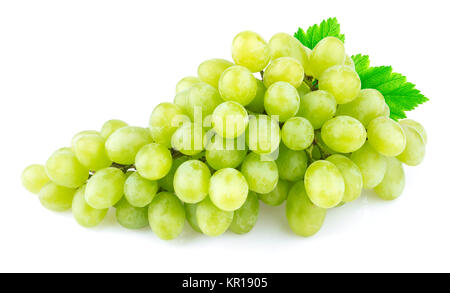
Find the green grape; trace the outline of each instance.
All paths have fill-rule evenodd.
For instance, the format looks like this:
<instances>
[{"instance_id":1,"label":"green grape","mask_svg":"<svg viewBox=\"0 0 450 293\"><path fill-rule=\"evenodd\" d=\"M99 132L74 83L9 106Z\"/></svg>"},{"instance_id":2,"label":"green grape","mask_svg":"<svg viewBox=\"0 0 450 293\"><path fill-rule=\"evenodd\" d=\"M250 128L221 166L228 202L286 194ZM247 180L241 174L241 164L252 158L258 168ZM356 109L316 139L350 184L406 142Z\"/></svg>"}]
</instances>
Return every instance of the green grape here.
<instances>
[{"instance_id":1,"label":"green grape","mask_svg":"<svg viewBox=\"0 0 450 293\"><path fill-rule=\"evenodd\" d=\"M233 63L227 60L221 59L210 59L205 61L200 64L197 70L199 79L204 82L208 83L216 88L218 88L219 79L224 71L228 68L234 65Z\"/></svg>"},{"instance_id":2,"label":"green grape","mask_svg":"<svg viewBox=\"0 0 450 293\"><path fill-rule=\"evenodd\" d=\"M321 136L326 145L335 151L342 153L348 153L353 152L359 149L366 141L366 131L363 125L356 119L352 117L348 116L338 116L325 122L322 127L321 132Z\"/></svg>"},{"instance_id":3,"label":"green grape","mask_svg":"<svg viewBox=\"0 0 450 293\"><path fill-rule=\"evenodd\" d=\"M380 116L384 116L385 108L385 103L383 95L378 91L374 89L362 89L356 99L346 104L339 105L337 112L337 115L345 115L353 117L358 119L366 128L370 122L370 121Z\"/></svg>"},{"instance_id":4,"label":"green grape","mask_svg":"<svg viewBox=\"0 0 450 293\"><path fill-rule=\"evenodd\" d=\"M120 225L128 229L138 229L146 227L149 225L148 212L148 206L141 207L137 207L130 204L124 196L115 206L117 212L115 213L117 221Z\"/></svg>"},{"instance_id":5,"label":"green grape","mask_svg":"<svg viewBox=\"0 0 450 293\"><path fill-rule=\"evenodd\" d=\"M258 34L254 32L250 31L243 31L236 36L233 40L232 45L232 57L235 63L239 65L243 66L247 68L252 72L257 72L261 71L266 67L269 62L271 58L271 53L268 45L264 39Z\"/></svg>"},{"instance_id":6,"label":"green grape","mask_svg":"<svg viewBox=\"0 0 450 293\"><path fill-rule=\"evenodd\" d=\"M264 106L264 97L266 90L266 88L261 80L257 79L255 79L257 83L257 90L256 95L254 98L246 107L250 112L261 114L265 111Z\"/></svg>"},{"instance_id":7,"label":"green grape","mask_svg":"<svg viewBox=\"0 0 450 293\"><path fill-rule=\"evenodd\" d=\"M45 165L45 169L47 174L51 181L58 185L70 188L75 188L79 187L85 183L89 176L89 170L80 163L73 152L70 148L61 148L53 153L47 161Z\"/></svg>"},{"instance_id":8,"label":"green grape","mask_svg":"<svg viewBox=\"0 0 450 293\"><path fill-rule=\"evenodd\" d=\"M205 235L213 237L218 236L224 233L230 226L233 220L233 211L224 211L216 207L211 201L208 196L197 205L196 212L196 216L198 225L200 229Z\"/></svg>"},{"instance_id":9,"label":"green grape","mask_svg":"<svg viewBox=\"0 0 450 293\"><path fill-rule=\"evenodd\" d=\"M309 61L309 65L314 77L320 80L322 73L329 68L336 65L343 65L345 60L345 50L344 45L340 39L333 37L326 37L319 42L314 48L311 53Z\"/></svg>"},{"instance_id":10,"label":"green grape","mask_svg":"<svg viewBox=\"0 0 450 293\"><path fill-rule=\"evenodd\" d=\"M280 144L279 153L277 158L276 163L278 167L279 177L284 180L291 181L297 181L303 179L307 167L308 161L305 151L295 151L288 148L283 144Z\"/></svg>"},{"instance_id":11,"label":"green grape","mask_svg":"<svg viewBox=\"0 0 450 293\"><path fill-rule=\"evenodd\" d=\"M73 151L75 147L75 143L78 139L78 138L82 137L86 135L101 135L101 133L95 130L86 130L84 131L78 132L78 133L74 135L71 141L71 147L72 151Z\"/></svg>"},{"instance_id":12,"label":"green grape","mask_svg":"<svg viewBox=\"0 0 450 293\"><path fill-rule=\"evenodd\" d=\"M389 118L382 116L372 120L368 126L367 135L368 141L375 150L381 154L387 156L396 156L403 152L406 146L406 137L404 132L400 124Z\"/></svg>"},{"instance_id":13,"label":"green grape","mask_svg":"<svg viewBox=\"0 0 450 293\"><path fill-rule=\"evenodd\" d=\"M317 148L318 153L318 157L314 157L312 158L318 159L322 158L322 151L325 155L330 154L330 155L334 154L338 154L338 152L337 152L332 149L327 145L325 143L323 140L322 135L320 130L316 130L315 135L315 140L316 144L314 149L313 150L313 154L314 156L314 152Z\"/></svg>"},{"instance_id":14,"label":"green grape","mask_svg":"<svg viewBox=\"0 0 450 293\"><path fill-rule=\"evenodd\" d=\"M421 135L425 144L427 144L427 134L425 128L418 122L411 119L403 119L398 122L402 125L405 125L413 128Z\"/></svg>"},{"instance_id":15,"label":"green grape","mask_svg":"<svg viewBox=\"0 0 450 293\"><path fill-rule=\"evenodd\" d=\"M305 188L303 181L299 181L290 189L286 204L286 214L289 226L295 234L305 237L311 236L317 233L323 225L327 211L325 208L321 208L312 203L307 194Z\"/></svg>"},{"instance_id":16,"label":"green grape","mask_svg":"<svg viewBox=\"0 0 450 293\"><path fill-rule=\"evenodd\" d=\"M247 68L240 66L232 66L225 70L222 75L219 81L219 91L221 96L223 100L228 101L234 101L244 106L250 104L255 97L258 89L256 79L253 75Z\"/></svg>"},{"instance_id":17,"label":"green grape","mask_svg":"<svg viewBox=\"0 0 450 293\"><path fill-rule=\"evenodd\" d=\"M242 162L246 156L247 152L246 148L245 143L241 137L236 140L232 139L225 139L218 135L214 135L209 142L206 147L206 160L209 165L216 170L219 170L225 168L237 168Z\"/></svg>"},{"instance_id":18,"label":"green grape","mask_svg":"<svg viewBox=\"0 0 450 293\"><path fill-rule=\"evenodd\" d=\"M334 164L339 170L343 177L345 184L345 190L344 195L342 201L346 203L357 199L360 195L362 191L363 185L363 180L361 172L356 164L351 160L345 156L337 154L329 156L326 160Z\"/></svg>"},{"instance_id":19,"label":"green grape","mask_svg":"<svg viewBox=\"0 0 450 293\"><path fill-rule=\"evenodd\" d=\"M359 168L361 172L363 179L363 188L368 189L374 188L376 186L382 181L387 167L386 157L380 154L375 150L372 147L367 141L360 149L355 152L351 154L351 159Z\"/></svg>"},{"instance_id":20,"label":"green grape","mask_svg":"<svg viewBox=\"0 0 450 293\"><path fill-rule=\"evenodd\" d=\"M98 209L103 209L108 208L115 205L122 197L124 192L124 186L126 177L124 173L120 170L113 167L109 167L96 172L88 181L86 186L85 195L85 199L88 204L92 207Z\"/></svg>"},{"instance_id":21,"label":"green grape","mask_svg":"<svg viewBox=\"0 0 450 293\"><path fill-rule=\"evenodd\" d=\"M127 126L117 130L107 139L106 144L106 148L109 158L114 162L125 165L130 165L135 163L135 158L137 153L143 146L152 142L152 138L150 132L146 128Z\"/></svg>"},{"instance_id":22,"label":"green grape","mask_svg":"<svg viewBox=\"0 0 450 293\"><path fill-rule=\"evenodd\" d=\"M333 96L329 93L321 90L317 90L304 95L301 101L301 105L300 109L297 114L297 115L305 118L309 120L315 129L320 129L325 122L330 119L335 115L336 111L336 101Z\"/></svg>"},{"instance_id":23,"label":"green grape","mask_svg":"<svg viewBox=\"0 0 450 293\"><path fill-rule=\"evenodd\" d=\"M272 55L272 60L282 57L291 57L297 59L303 66L303 67L307 66L309 58L304 46L301 44L299 40L292 36L286 33L277 33L270 39L268 44Z\"/></svg>"},{"instance_id":24,"label":"green grape","mask_svg":"<svg viewBox=\"0 0 450 293\"><path fill-rule=\"evenodd\" d=\"M202 233L198 224L197 219L196 211L197 209L197 204L191 204L185 203L184 206L185 210L186 218L188 222L192 228L194 230L197 232Z\"/></svg>"},{"instance_id":25,"label":"green grape","mask_svg":"<svg viewBox=\"0 0 450 293\"><path fill-rule=\"evenodd\" d=\"M194 84L189 90L186 107L185 106L185 110L192 121L198 123L202 123L203 119L209 115L211 115L216 107L224 101L221 98L218 90L212 86L204 82Z\"/></svg>"},{"instance_id":26,"label":"green grape","mask_svg":"<svg viewBox=\"0 0 450 293\"><path fill-rule=\"evenodd\" d=\"M52 182L48 182L39 192L39 199L42 205L46 208L52 211L59 212L68 210L72 207L72 202L76 189L60 186Z\"/></svg>"},{"instance_id":27,"label":"green grape","mask_svg":"<svg viewBox=\"0 0 450 293\"><path fill-rule=\"evenodd\" d=\"M219 105L214 111L212 115L212 125L215 132L221 136L225 138L235 138L239 136L244 133L247 127L248 123L248 116L247 112L243 106L238 103L232 101L228 101Z\"/></svg>"},{"instance_id":28,"label":"green grape","mask_svg":"<svg viewBox=\"0 0 450 293\"><path fill-rule=\"evenodd\" d=\"M176 94L177 94L184 91L189 89L194 85L201 82L202 81L198 78L193 76L189 76L182 79L177 83L176 88Z\"/></svg>"},{"instance_id":29,"label":"green grape","mask_svg":"<svg viewBox=\"0 0 450 293\"><path fill-rule=\"evenodd\" d=\"M171 169L167 175L158 181L159 186L166 191L173 192L174 192L174 188L173 183L175 173L178 168L182 163L186 162L189 158L185 156L183 156L173 159L173 160Z\"/></svg>"},{"instance_id":30,"label":"green grape","mask_svg":"<svg viewBox=\"0 0 450 293\"><path fill-rule=\"evenodd\" d=\"M280 81L272 84L267 90L264 97L264 103L265 109L268 114L272 116L279 116L278 121L283 122L292 117L298 112L300 105L300 98L296 88L286 82Z\"/></svg>"},{"instance_id":31,"label":"green grape","mask_svg":"<svg viewBox=\"0 0 450 293\"><path fill-rule=\"evenodd\" d=\"M187 90L182 91L177 93L173 101L174 104L179 106L182 110L187 112L188 103L189 93L190 92L188 88Z\"/></svg>"},{"instance_id":32,"label":"green grape","mask_svg":"<svg viewBox=\"0 0 450 293\"><path fill-rule=\"evenodd\" d=\"M297 88L298 94L299 92L300 99L302 99L304 95L305 95L311 92L311 88L304 82Z\"/></svg>"},{"instance_id":33,"label":"green grape","mask_svg":"<svg viewBox=\"0 0 450 293\"><path fill-rule=\"evenodd\" d=\"M311 164L306 171L304 181L307 194L310 200L319 207L324 208L331 208L337 206L342 201L345 190L345 184L344 179L338 168L331 162L323 160L318 160Z\"/></svg>"},{"instance_id":34,"label":"green grape","mask_svg":"<svg viewBox=\"0 0 450 293\"><path fill-rule=\"evenodd\" d=\"M113 119L114 120L109 120L104 123L102 127L100 132L101 136L103 136L105 140L109 138L109 136L117 130L124 127L128 126L129 125L125 122L121 120Z\"/></svg>"},{"instance_id":35,"label":"green grape","mask_svg":"<svg viewBox=\"0 0 450 293\"><path fill-rule=\"evenodd\" d=\"M345 56L344 65L349 67L354 70L355 70L355 64L352 58L347 54Z\"/></svg>"},{"instance_id":36,"label":"green grape","mask_svg":"<svg viewBox=\"0 0 450 293\"><path fill-rule=\"evenodd\" d=\"M278 147L281 139L280 136L280 130L279 126L278 121L273 119L266 115L258 115L256 116L250 116L248 130L246 133L246 141L249 149L259 154L269 154L275 151Z\"/></svg>"},{"instance_id":37,"label":"green grape","mask_svg":"<svg viewBox=\"0 0 450 293\"><path fill-rule=\"evenodd\" d=\"M182 153L186 155L191 156L198 154L202 152L204 148L204 129L200 123L192 123L188 122L176 130L172 137L172 147Z\"/></svg>"},{"instance_id":38,"label":"green grape","mask_svg":"<svg viewBox=\"0 0 450 293\"><path fill-rule=\"evenodd\" d=\"M314 139L314 129L311 123L306 119L302 117L292 117L285 122L281 130L281 138L283 143L289 148L293 150L303 150L309 147L312 143Z\"/></svg>"},{"instance_id":39,"label":"green grape","mask_svg":"<svg viewBox=\"0 0 450 293\"><path fill-rule=\"evenodd\" d=\"M273 161L266 161L261 158L261 156L255 153L251 152L247 156L244 160L241 166L241 171L245 178L248 184L249 189L255 192L264 194L272 191L276 186L278 182L278 171L277 164Z\"/></svg>"},{"instance_id":40,"label":"green grape","mask_svg":"<svg viewBox=\"0 0 450 293\"><path fill-rule=\"evenodd\" d=\"M396 157L405 164L411 166L416 166L420 164L423 160L425 155L425 143L422 136L415 128L405 125L401 125L404 131L406 138L406 146L402 153Z\"/></svg>"},{"instance_id":41,"label":"green grape","mask_svg":"<svg viewBox=\"0 0 450 293\"><path fill-rule=\"evenodd\" d=\"M155 107L152 113L150 118L149 127L152 138L155 142L163 145L167 147L171 147L171 138L173 134L176 130L182 123L185 118L183 108L175 104L165 102L167 103L162 103Z\"/></svg>"},{"instance_id":42,"label":"green grape","mask_svg":"<svg viewBox=\"0 0 450 293\"><path fill-rule=\"evenodd\" d=\"M239 234L243 234L247 233L252 230L256 223L258 218L259 210L259 203L258 196L253 192L249 192L247 198L245 202L239 209L235 210L232 222L229 228L233 233Z\"/></svg>"},{"instance_id":43,"label":"green grape","mask_svg":"<svg viewBox=\"0 0 450 293\"><path fill-rule=\"evenodd\" d=\"M33 164L24 169L21 178L22 184L26 189L32 193L37 194L50 180L47 175L44 166L37 164Z\"/></svg>"},{"instance_id":44,"label":"green grape","mask_svg":"<svg viewBox=\"0 0 450 293\"><path fill-rule=\"evenodd\" d=\"M280 179L277 184L275 188L275 189L268 193L264 194L259 194L259 199L266 204L272 206L277 206L282 204L286 199L288 195L290 184L288 181L285 181Z\"/></svg>"},{"instance_id":45,"label":"green grape","mask_svg":"<svg viewBox=\"0 0 450 293\"><path fill-rule=\"evenodd\" d=\"M136 155L135 164L137 172L143 177L149 180L158 180L162 178L167 175L171 168L172 164L172 157L171 153L168 148L160 144L156 143L152 143L142 147Z\"/></svg>"},{"instance_id":46,"label":"green grape","mask_svg":"<svg viewBox=\"0 0 450 293\"><path fill-rule=\"evenodd\" d=\"M244 203L247 197L248 191L248 185L245 178L238 170L231 168L226 168L215 172L210 181L209 188L209 195L211 200L216 206L222 210L227 211L233 211L239 209Z\"/></svg>"},{"instance_id":47,"label":"green grape","mask_svg":"<svg viewBox=\"0 0 450 293\"><path fill-rule=\"evenodd\" d=\"M297 88L302 84L304 77L304 69L301 62L294 58L290 57L279 57L281 58L274 59L267 68L264 73L263 81L265 86L268 87L277 82L281 81L286 82Z\"/></svg>"},{"instance_id":48,"label":"green grape","mask_svg":"<svg viewBox=\"0 0 450 293\"><path fill-rule=\"evenodd\" d=\"M173 193L167 192L160 192L150 204L148 210L148 218L151 229L158 237L164 240L171 240L177 237L183 231L185 220L185 210L182 203Z\"/></svg>"},{"instance_id":49,"label":"green grape","mask_svg":"<svg viewBox=\"0 0 450 293\"><path fill-rule=\"evenodd\" d=\"M138 172L135 172L130 175L127 178L124 185L124 194L127 200L132 206L139 207L145 207L151 202L158 191L159 187L157 181L148 180L142 177Z\"/></svg>"},{"instance_id":50,"label":"green grape","mask_svg":"<svg viewBox=\"0 0 450 293\"><path fill-rule=\"evenodd\" d=\"M81 164L85 167L90 170L96 171L107 167L111 165L112 163L107 154L105 147L105 138L99 133L86 133L84 134L79 134L74 137L72 141L72 149L76 157Z\"/></svg>"},{"instance_id":51,"label":"green grape","mask_svg":"<svg viewBox=\"0 0 450 293\"><path fill-rule=\"evenodd\" d=\"M402 194L405 184L405 175L403 167L401 162L397 158L393 157L387 157L387 168L386 173L381 183L377 185L374 189L375 193L381 198L385 200L393 200L397 198Z\"/></svg>"},{"instance_id":52,"label":"green grape","mask_svg":"<svg viewBox=\"0 0 450 293\"><path fill-rule=\"evenodd\" d=\"M336 100L337 104L343 104L348 103L357 98L358 95L361 89L361 83L359 75L351 68L347 66L333 66L324 71L320 77L319 86L319 90L324 90L329 92L333 95Z\"/></svg>"},{"instance_id":53,"label":"green grape","mask_svg":"<svg viewBox=\"0 0 450 293\"><path fill-rule=\"evenodd\" d=\"M106 216L108 209L95 209L88 205L85 199L85 193L86 185L84 185L78 189L75 194L73 198L72 205L72 212L77 223L82 226L87 228L96 226L100 224Z\"/></svg>"},{"instance_id":54,"label":"green grape","mask_svg":"<svg viewBox=\"0 0 450 293\"><path fill-rule=\"evenodd\" d=\"M190 160L181 164L176 171L173 182L176 195L184 202L189 203L197 203L201 201L208 195L208 191L210 183L211 173L207 165L202 162L198 160Z\"/></svg>"}]
</instances>

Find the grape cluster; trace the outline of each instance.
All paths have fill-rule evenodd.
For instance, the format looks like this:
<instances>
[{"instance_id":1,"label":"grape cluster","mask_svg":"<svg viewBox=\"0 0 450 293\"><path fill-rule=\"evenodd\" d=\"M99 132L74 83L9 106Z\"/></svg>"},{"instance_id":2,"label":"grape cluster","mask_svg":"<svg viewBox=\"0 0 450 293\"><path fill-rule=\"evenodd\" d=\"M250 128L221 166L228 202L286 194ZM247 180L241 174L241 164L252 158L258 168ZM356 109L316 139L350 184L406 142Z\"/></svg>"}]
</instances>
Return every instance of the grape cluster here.
<instances>
[{"instance_id":1,"label":"grape cluster","mask_svg":"<svg viewBox=\"0 0 450 293\"><path fill-rule=\"evenodd\" d=\"M407 119L397 122L389 118L389 109L382 94L374 89L361 89L361 82L352 60L346 53L343 43L335 37L326 37L311 50L303 46L296 38L284 33L275 34L268 43L257 33L246 31L237 34L232 43L232 62L221 59L206 60L198 66L198 77L185 77L177 84L174 101L159 104L152 112L148 128L136 127L119 120L108 120L99 131L84 131L74 135L70 147L62 148L52 154L45 165L30 165L22 174L23 185L31 192L37 193L43 206L53 211L71 210L77 222L86 228L100 224L108 210L114 208L117 221L126 228L135 229L149 225L158 237L168 240L177 237L183 229L186 219L194 230L209 236L217 236L228 230L238 234L248 233L257 221L260 201L276 207L286 201L286 215L290 226L297 235L311 236L321 228L328 209L353 201L359 197L363 189L373 189L381 199L392 200L401 195L405 182L403 163L414 167L423 161L427 139L425 129L417 122Z\"/></svg>"}]
</instances>

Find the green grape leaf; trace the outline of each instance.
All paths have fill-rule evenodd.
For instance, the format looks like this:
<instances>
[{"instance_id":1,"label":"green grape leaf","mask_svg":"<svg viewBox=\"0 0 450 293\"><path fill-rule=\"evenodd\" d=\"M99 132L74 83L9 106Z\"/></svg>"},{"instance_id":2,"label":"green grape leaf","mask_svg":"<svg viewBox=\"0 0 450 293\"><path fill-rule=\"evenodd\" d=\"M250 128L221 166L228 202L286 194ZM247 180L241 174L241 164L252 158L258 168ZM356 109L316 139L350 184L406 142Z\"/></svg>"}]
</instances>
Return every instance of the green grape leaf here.
<instances>
[{"instance_id":1,"label":"green grape leaf","mask_svg":"<svg viewBox=\"0 0 450 293\"><path fill-rule=\"evenodd\" d=\"M343 43L345 40L345 35L340 33L340 25L336 18L331 18L322 21L320 25L315 25L308 28L306 32L300 27L294 35L294 37L298 39L303 45L311 49L315 47L319 41L326 37L331 36L339 38Z\"/></svg>"},{"instance_id":2,"label":"green grape leaf","mask_svg":"<svg viewBox=\"0 0 450 293\"><path fill-rule=\"evenodd\" d=\"M395 120L406 118L405 111L410 111L428 100L419 90L415 88L415 85L407 81L406 77L398 73L393 72L392 66L386 66L370 67L370 63L369 56L359 54L351 57L355 64L355 71L359 74L361 81L361 89L376 89L382 93L386 102L390 109L390 117Z\"/></svg>"}]
</instances>

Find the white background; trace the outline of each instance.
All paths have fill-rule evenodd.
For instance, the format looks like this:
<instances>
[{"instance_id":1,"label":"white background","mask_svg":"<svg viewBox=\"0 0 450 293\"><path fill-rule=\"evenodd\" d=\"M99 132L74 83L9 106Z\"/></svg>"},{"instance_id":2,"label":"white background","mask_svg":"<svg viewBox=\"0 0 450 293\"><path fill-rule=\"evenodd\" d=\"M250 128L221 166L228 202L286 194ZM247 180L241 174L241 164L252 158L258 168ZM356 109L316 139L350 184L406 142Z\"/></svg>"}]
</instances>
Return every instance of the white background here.
<instances>
[{"instance_id":1,"label":"white background","mask_svg":"<svg viewBox=\"0 0 450 293\"><path fill-rule=\"evenodd\" d=\"M0 1L0 107L1 131L0 272L393 272L450 272L449 109L449 45L446 1L210 1L11 1ZM346 47L350 54L363 53L371 55L372 65L393 65L395 70L406 75L431 100L408 115L424 124L429 134L426 159L420 167L406 168L407 184L403 195L392 203L376 199L372 192L366 192L357 202L329 211L323 228L315 237L305 239L295 236L288 228L283 206L274 208L262 205L259 221L252 232L241 237L228 232L217 239L195 234L188 226L178 239L168 242L161 241L147 229L136 231L127 230L115 224L113 213L99 227L90 230L80 227L69 213L54 213L42 208L36 196L21 188L20 177L23 168L32 163L43 163L55 149L68 145L73 134L81 130L99 129L104 121L113 118L122 119L134 125L146 126L153 107L159 103L173 100L176 82L184 76L195 75L198 64L206 59L217 57L230 59L231 39L240 31L250 29L258 32L268 40L275 33L283 31L293 34L299 26L306 27L332 16L337 17L347 38Z\"/></svg>"}]
</instances>

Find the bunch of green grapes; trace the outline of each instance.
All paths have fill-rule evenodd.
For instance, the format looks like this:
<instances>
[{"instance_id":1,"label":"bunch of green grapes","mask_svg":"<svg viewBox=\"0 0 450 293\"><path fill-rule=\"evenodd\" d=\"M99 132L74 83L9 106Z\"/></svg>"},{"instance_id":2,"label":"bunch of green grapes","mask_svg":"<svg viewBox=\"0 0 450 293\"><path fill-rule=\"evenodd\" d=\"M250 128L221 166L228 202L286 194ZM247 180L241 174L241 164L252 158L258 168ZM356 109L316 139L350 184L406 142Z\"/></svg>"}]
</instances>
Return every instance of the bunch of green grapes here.
<instances>
[{"instance_id":1,"label":"bunch of green grapes","mask_svg":"<svg viewBox=\"0 0 450 293\"><path fill-rule=\"evenodd\" d=\"M347 54L342 41L333 37L325 37L311 50L303 46L295 37L279 32L267 42L257 33L245 31L238 34L232 41L232 61L221 59L206 60L199 65L196 76L186 77L177 82L174 101L161 103L152 111L148 127L131 126L120 120L108 120L99 131L89 130L75 134L69 146L56 150L44 165L30 165L22 174L23 185L31 192L38 194L42 205L52 211L72 210L75 219L82 227L98 226L110 210L114 211L117 222L128 230L149 227L160 238L166 240L174 239L182 233L186 220L193 230L209 236L218 236L229 230L237 234L245 234L252 230L258 219L260 201L269 206L285 205L288 222L294 233L306 237L318 233L325 219L327 210L356 200L364 189L373 189L380 198L391 201L401 195L405 182L403 164L415 166L423 161L427 140L426 131L420 123L408 119L397 122L389 118L389 109L382 94L374 89L361 89L361 82L352 60Z\"/></svg>"}]
</instances>

